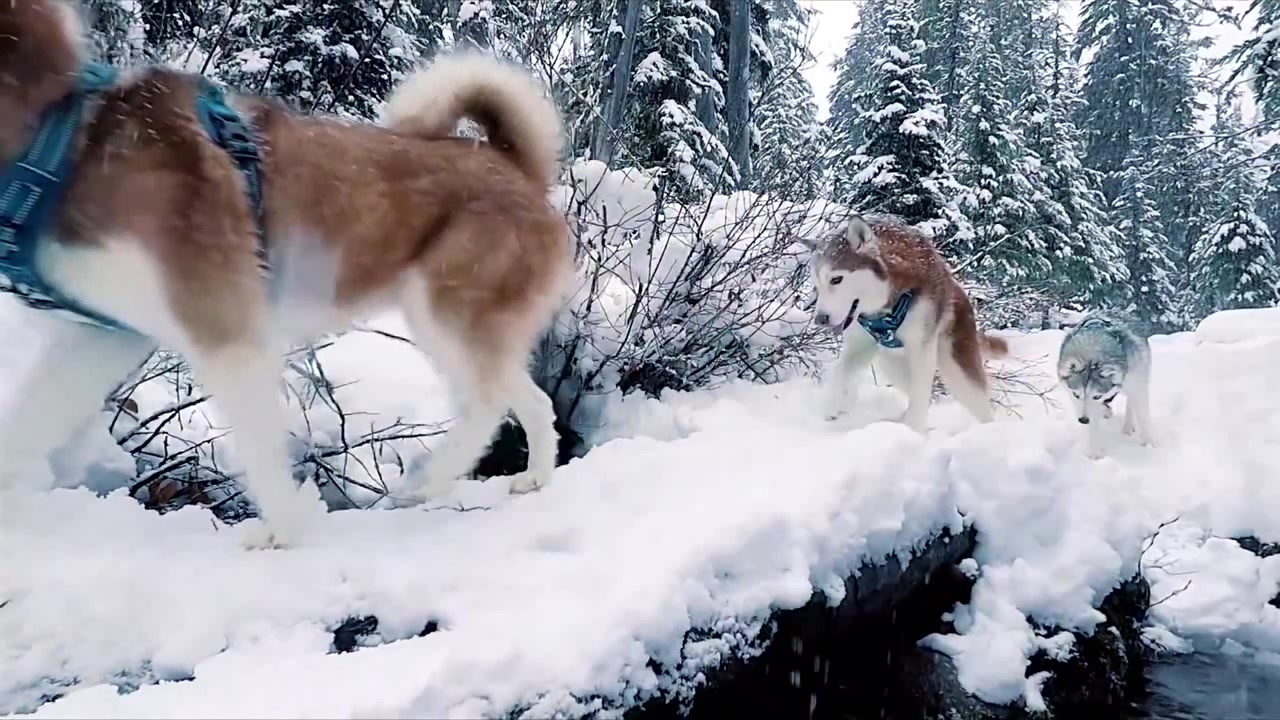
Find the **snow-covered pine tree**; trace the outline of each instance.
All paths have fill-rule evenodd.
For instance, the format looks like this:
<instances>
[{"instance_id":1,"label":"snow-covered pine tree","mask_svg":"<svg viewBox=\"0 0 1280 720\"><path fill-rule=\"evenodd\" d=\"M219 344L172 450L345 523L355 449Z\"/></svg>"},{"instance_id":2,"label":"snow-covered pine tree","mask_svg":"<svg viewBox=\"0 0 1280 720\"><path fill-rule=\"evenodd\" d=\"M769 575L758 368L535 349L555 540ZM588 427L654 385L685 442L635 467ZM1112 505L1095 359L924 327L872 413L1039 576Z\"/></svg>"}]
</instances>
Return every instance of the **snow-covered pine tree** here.
<instances>
[{"instance_id":1,"label":"snow-covered pine tree","mask_svg":"<svg viewBox=\"0 0 1280 720\"><path fill-rule=\"evenodd\" d=\"M451 19L451 29L454 42L457 46L489 49L494 45L496 26L496 12L494 0L450 0L449 14Z\"/></svg>"},{"instance_id":2,"label":"snow-covered pine tree","mask_svg":"<svg viewBox=\"0 0 1280 720\"><path fill-rule=\"evenodd\" d=\"M1060 18L1061 3L1056 0L1001 0L986 2L986 13L1003 59L1009 100L1017 104L1033 90L1044 90L1035 84L1043 78L1044 59L1051 54L1063 28Z\"/></svg>"},{"instance_id":3,"label":"snow-covered pine tree","mask_svg":"<svg viewBox=\"0 0 1280 720\"><path fill-rule=\"evenodd\" d=\"M844 52L832 65L837 75L829 93L829 115L825 124L828 136L828 152L825 161L834 201L848 204L854 191L853 179L862 168L855 163L856 152L866 141L865 128L862 122L863 102L872 86L873 69L884 43L884 10L887 4L897 0L865 0L860 6L857 19L848 38Z\"/></svg>"},{"instance_id":4,"label":"snow-covered pine tree","mask_svg":"<svg viewBox=\"0 0 1280 720\"><path fill-rule=\"evenodd\" d=\"M947 167L948 153L944 138L946 121L941 104L925 74L922 59L924 48L914 16L917 8L913 2L889 2L884 8L884 43L870 71L869 86L858 100L866 139L853 159L853 165L859 168L852 177L843 179L852 185L848 200L857 210L892 213L936 235L962 236L969 230L962 215L954 209L960 189Z\"/></svg>"},{"instance_id":5,"label":"snow-covered pine tree","mask_svg":"<svg viewBox=\"0 0 1280 720\"><path fill-rule=\"evenodd\" d=\"M1260 161L1261 168L1265 173L1262 190L1257 209L1259 214L1267 225L1273 236L1280 238L1280 146L1272 146L1263 156Z\"/></svg>"},{"instance_id":6,"label":"snow-covered pine tree","mask_svg":"<svg viewBox=\"0 0 1280 720\"><path fill-rule=\"evenodd\" d=\"M1235 48L1233 55L1241 64L1241 68L1248 73L1260 107L1268 118L1280 118L1280 0L1251 0L1246 13L1256 13L1251 35Z\"/></svg>"},{"instance_id":7,"label":"snow-covered pine tree","mask_svg":"<svg viewBox=\"0 0 1280 720\"><path fill-rule=\"evenodd\" d=\"M717 19L706 4L698 0L652 0L643 7L637 39L637 59L629 92L624 152L614 155L644 167L665 169L664 185L673 198L687 202L735 187L738 179L737 172L722 141L699 120L695 106L702 90L716 82L702 71L692 52L699 34L713 30Z\"/></svg>"},{"instance_id":8,"label":"snow-covered pine tree","mask_svg":"<svg viewBox=\"0 0 1280 720\"><path fill-rule=\"evenodd\" d=\"M1095 50L1085 72L1085 100L1079 124L1087 133L1087 164L1104 174L1104 191L1113 202L1118 198L1122 174L1140 148L1152 199L1160 218L1168 246L1161 250L1180 272L1174 277L1185 279L1191 238L1195 238L1207 223L1200 200L1206 177L1193 140L1196 117L1201 108L1197 95L1200 88L1194 72L1198 51L1204 43L1190 39L1190 26L1202 7L1187 0L1085 0L1078 39L1078 51ZM1143 268L1130 267L1130 274L1137 280ZM1132 250L1126 253L1132 259L1143 255Z\"/></svg>"},{"instance_id":9,"label":"snow-covered pine tree","mask_svg":"<svg viewBox=\"0 0 1280 720\"><path fill-rule=\"evenodd\" d=\"M223 43L213 53L211 68L216 68L220 79L233 86L286 98L301 109L368 119L376 117L377 110L403 72L411 68L418 56L416 42L419 21L414 4L405 0L318 0L301 5L292 0L243 0L235 17L230 19Z\"/></svg>"},{"instance_id":10,"label":"snow-covered pine tree","mask_svg":"<svg viewBox=\"0 0 1280 720\"><path fill-rule=\"evenodd\" d=\"M1198 318L1222 309L1269 307L1277 305L1280 276L1276 263L1275 238L1255 209L1255 198L1242 195L1236 199L1223 217L1216 222L1194 247L1191 258L1193 271L1192 285L1198 292L1196 309Z\"/></svg>"},{"instance_id":11,"label":"snow-covered pine tree","mask_svg":"<svg viewBox=\"0 0 1280 720\"><path fill-rule=\"evenodd\" d=\"M85 3L89 24L89 30L96 57L111 63L130 64L141 62L146 59L147 34L143 16L143 6L139 0L89 0Z\"/></svg>"},{"instance_id":12,"label":"snow-covered pine tree","mask_svg":"<svg viewBox=\"0 0 1280 720\"><path fill-rule=\"evenodd\" d=\"M1039 221L1052 267L1046 290L1062 301L1083 303L1095 307L1112 307L1124 303L1127 293L1128 268L1120 246L1122 239L1108 217L1099 174L1085 167L1081 161L1084 149L1083 137L1073 120L1080 107L1077 68L1068 50L1069 40L1065 25L1056 13L1044 19L1050 26L1027 59L1029 76L1015 118L1031 159L1028 171L1036 174L1049 193L1038 205Z\"/></svg>"},{"instance_id":13,"label":"snow-covered pine tree","mask_svg":"<svg viewBox=\"0 0 1280 720\"><path fill-rule=\"evenodd\" d=\"M921 37L925 44L923 59L928 78L938 93L944 108L958 108L966 83L964 74L973 64L969 54L975 42L978 22L988 11L986 0L920 0L919 15Z\"/></svg>"},{"instance_id":14,"label":"snow-covered pine tree","mask_svg":"<svg viewBox=\"0 0 1280 720\"><path fill-rule=\"evenodd\" d=\"M1108 195L1115 196L1119 175L1137 145L1172 137L1185 137L1193 129L1199 105L1196 99L1198 88L1191 74L1199 44L1191 42L1188 30L1191 18L1182 0L1085 0L1082 11L1077 51L1096 50L1085 69L1084 103L1081 108L1080 127L1087 132L1089 166L1117 179L1108 183ZM1146 149L1159 151L1170 144L1167 140Z\"/></svg>"},{"instance_id":15,"label":"snow-covered pine tree","mask_svg":"<svg viewBox=\"0 0 1280 720\"><path fill-rule=\"evenodd\" d=\"M1194 318L1199 318L1218 310L1235 308L1271 306L1275 304L1280 271L1276 264L1276 252L1274 238L1266 222L1256 211L1258 199L1263 193L1263 184L1257 168L1251 165L1252 152L1246 139L1238 103L1233 93L1221 100L1211 132L1217 145L1215 156L1220 181L1210 205L1217 220L1195 241L1190 257L1192 275L1188 297Z\"/></svg>"},{"instance_id":16,"label":"snow-covered pine tree","mask_svg":"<svg viewBox=\"0 0 1280 720\"><path fill-rule=\"evenodd\" d=\"M714 30L711 40L712 55L702 63L703 69L716 83L707 89L713 94L720 90L723 94L723 121L715 129L716 135L729 150L740 177L749 183L752 175L751 159L760 142L758 125L756 121L754 101L769 82L773 72L773 61L770 18L774 11L774 0L705 0L711 12L706 21Z\"/></svg>"},{"instance_id":17,"label":"snow-covered pine tree","mask_svg":"<svg viewBox=\"0 0 1280 720\"><path fill-rule=\"evenodd\" d=\"M755 121L760 137L753 163L752 189L758 192L769 192L793 199L812 199L818 195L822 182L823 171L822 162L826 145L825 130L816 118L818 110L813 89L804 74L814 61L808 46L808 32L812 11L802 7L794 0L773 0L770 33L771 75L757 98Z\"/></svg>"},{"instance_id":18,"label":"snow-covered pine tree","mask_svg":"<svg viewBox=\"0 0 1280 720\"><path fill-rule=\"evenodd\" d=\"M1051 269L1037 208L1050 196L1037 175L1030 172L1026 147L1012 126L1012 108L1006 96L1008 80L992 20L985 18L977 20L973 35L974 43L967 55L959 113L954 122L957 137L955 178L965 189L960 207L973 226L972 235L948 248L954 256L970 259L970 266L981 277L1004 284L1023 284L1044 279Z\"/></svg>"},{"instance_id":19,"label":"snow-covered pine tree","mask_svg":"<svg viewBox=\"0 0 1280 720\"><path fill-rule=\"evenodd\" d=\"M1112 219L1121 234L1125 238L1130 281L1127 311L1148 333L1169 331L1176 328L1182 320L1176 308L1175 268L1168 255L1169 244L1163 228L1155 196L1155 189L1148 179L1152 172L1150 154L1142 152L1142 146L1137 146L1118 174L1117 195L1112 205Z\"/></svg>"},{"instance_id":20,"label":"snow-covered pine tree","mask_svg":"<svg viewBox=\"0 0 1280 720\"><path fill-rule=\"evenodd\" d=\"M611 160L617 145L623 140L622 132L632 73L638 58L637 36L643 0L621 0L611 3L601 0L565 1L559 20L570 31L569 55L560 62L559 72L552 73L551 89L563 114L571 153L577 157L590 157L607 162Z\"/></svg>"}]
</instances>

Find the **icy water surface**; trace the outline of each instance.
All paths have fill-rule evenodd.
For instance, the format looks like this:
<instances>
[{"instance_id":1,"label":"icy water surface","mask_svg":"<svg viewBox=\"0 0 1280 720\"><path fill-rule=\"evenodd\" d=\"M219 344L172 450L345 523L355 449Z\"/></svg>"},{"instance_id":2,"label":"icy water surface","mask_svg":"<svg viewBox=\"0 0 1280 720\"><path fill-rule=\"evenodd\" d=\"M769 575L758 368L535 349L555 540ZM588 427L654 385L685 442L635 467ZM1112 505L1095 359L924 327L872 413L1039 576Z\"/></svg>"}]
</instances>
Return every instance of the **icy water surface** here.
<instances>
[{"instance_id":1,"label":"icy water surface","mask_svg":"<svg viewBox=\"0 0 1280 720\"><path fill-rule=\"evenodd\" d=\"M1148 670L1148 695L1131 717L1157 720L1275 720L1280 717L1280 657L1261 658L1249 655L1197 653L1163 659Z\"/></svg>"}]
</instances>

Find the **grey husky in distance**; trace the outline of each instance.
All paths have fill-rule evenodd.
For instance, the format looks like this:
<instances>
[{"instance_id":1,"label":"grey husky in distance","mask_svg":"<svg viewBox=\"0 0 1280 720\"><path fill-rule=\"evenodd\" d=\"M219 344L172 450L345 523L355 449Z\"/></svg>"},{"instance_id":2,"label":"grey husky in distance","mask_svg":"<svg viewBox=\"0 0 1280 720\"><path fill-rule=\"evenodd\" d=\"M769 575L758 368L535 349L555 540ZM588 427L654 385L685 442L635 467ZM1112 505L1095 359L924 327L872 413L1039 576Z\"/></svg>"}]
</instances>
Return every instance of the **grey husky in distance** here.
<instances>
[{"instance_id":1,"label":"grey husky in distance","mask_svg":"<svg viewBox=\"0 0 1280 720\"><path fill-rule=\"evenodd\" d=\"M1112 418L1111 403L1121 391L1127 396L1123 432L1127 435L1134 435L1142 445L1151 445L1149 394L1151 355L1148 339L1134 332L1119 319L1101 312L1091 312L1064 336L1057 366L1058 379L1071 391L1078 421L1089 426L1089 455L1095 459L1103 455L1103 421Z\"/></svg>"}]
</instances>

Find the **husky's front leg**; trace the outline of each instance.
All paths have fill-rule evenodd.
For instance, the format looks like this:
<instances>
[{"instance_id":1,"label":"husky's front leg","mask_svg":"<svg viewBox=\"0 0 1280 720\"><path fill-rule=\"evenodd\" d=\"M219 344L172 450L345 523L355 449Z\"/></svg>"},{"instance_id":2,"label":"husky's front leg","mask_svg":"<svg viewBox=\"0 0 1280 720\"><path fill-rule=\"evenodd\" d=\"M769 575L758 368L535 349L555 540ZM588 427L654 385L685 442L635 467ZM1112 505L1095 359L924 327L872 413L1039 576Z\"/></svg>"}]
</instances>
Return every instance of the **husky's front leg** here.
<instances>
[{"instance_id":1,"label":"husky's front leg","mask_svg":"<svg viewBox=\"0 0 1280 720\"><path fill-rule=\"evenodd\" d=\"M110 330L78 322L67 321L55 324L44 338L29 377L15 387L14 395L0 421L0 491L9 488L33 474L39 476L48 474L47 456L50 451L65 441L74 429L101 408L107 393L145 360L156 346L147 338L130 332Z\"/></svg>"},{"instance_id":2,"label":"husky's front leg","mask_svg":"<svg viewBox=\"0 0 1280 720\"><path fill-rule=\"evenodd\" d=\"M840 354L837 360L828 370L828 377L823 390L824 394L823 401L824 417L828 420L834 420L844 413L845 409L857 399L856 376L871 363L878 349L878 345L866 333L857 328L845 334Z\"/></svg>"},{"instance_id":3,"label":"husky's front leg","mask_svg":"<svg viewBox=\"0 0 1280 720\"><path fill-rule=\"evenodd\" d=\"M928 412L931 404L933 387L938 367L938 349L939 341L936 334L931 334L924 341L914 346L908 344L905 348L909 373L907 388L908 406L903 417L903 422L909 427L923 433L928 429Z\"/></svg>"},{"instance_id":4,"label":"husky's front leg","mask_svg":"<svg viewBox=\"0 0 1280 720\"><path fill-rule=\"evenodd\" d=\"M1108 444L1108 440L1106 430L1107 423L1103 422L1101 418L1091 422L1086 426L1086 450L1087 454L1090 459L1100 459L1105 456Z\"/></svg>"},{"instance_id":5,"label":"husky's front leg","mask_svg":"<svg viewBox=\"0 0 1280 720\"><path fill-rule=\"evenodd\" d=\"M1154 443L1151 434L1149 386L1149 375L1142 374L1132 378L1132 385L1126 388L1127 398L1125 416L1125 427L1129 434L1134 434L1141 445L1150 446Z\"/></svg>"}]
</instances>

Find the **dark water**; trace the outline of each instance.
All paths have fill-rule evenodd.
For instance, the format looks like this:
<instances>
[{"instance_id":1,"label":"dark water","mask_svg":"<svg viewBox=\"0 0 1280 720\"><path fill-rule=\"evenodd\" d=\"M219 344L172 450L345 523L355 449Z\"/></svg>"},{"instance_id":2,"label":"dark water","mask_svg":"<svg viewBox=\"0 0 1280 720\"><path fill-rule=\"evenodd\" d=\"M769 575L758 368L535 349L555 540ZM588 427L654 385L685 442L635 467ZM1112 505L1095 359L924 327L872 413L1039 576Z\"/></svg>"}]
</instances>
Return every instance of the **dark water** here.
<instances>
[{"instance_id":1,"label":"dark water","mask_svg":"<svg viewBox=\"0 0 1280 720\"><path fill-rule=\"evenodd\" d=\"M1163 659L1151 667L1148 673L1148 695L1131 717L1157 720L1277 720L1280 716L1280 660L1263 660L1244 655L1196 653Z\"/></svg>"}]
</instances>

